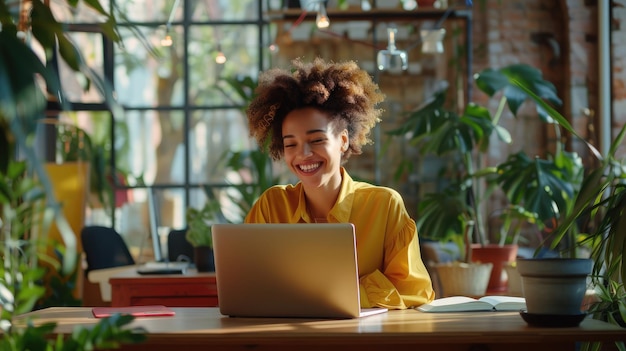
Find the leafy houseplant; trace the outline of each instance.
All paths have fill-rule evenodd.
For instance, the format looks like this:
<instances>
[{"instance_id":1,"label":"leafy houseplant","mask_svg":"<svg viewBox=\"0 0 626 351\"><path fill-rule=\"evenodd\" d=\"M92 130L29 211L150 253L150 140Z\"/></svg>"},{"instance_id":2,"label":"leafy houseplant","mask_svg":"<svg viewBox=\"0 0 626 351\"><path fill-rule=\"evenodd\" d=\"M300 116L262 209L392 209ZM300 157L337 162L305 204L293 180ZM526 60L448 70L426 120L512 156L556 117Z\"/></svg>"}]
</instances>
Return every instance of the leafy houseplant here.
<instances>
[{"instance_id":1,"label":"leafy houseplant","mask_svg":"<svg viewBox=\"0 0 626 351\"><path fill-rule=\"evenodd\" d=\"M409 136L409 143L417 147L422 154L433 154L458 160L459 168L454 170L454 176L441 191L425 194L418 208L417 220L422 236L439 240L452 240L463 243L462 234L471 222L475 225L475 231L470 240L485 245L489 240L484 225L484 218L479 209L481 201L485 200L497 187L505 193L511 205L501 211L506 214L505 229L511 226L515 217L531 221L540 226L556 217L567 208L580 181L582 166L578 155L564 151L562 144L558 144L554 154L544 159L536 157L532 158L521 151L509 156L505 163L493 166L481 167L482 158L490 146L494 135L503 143L509 144L513 141L508 130L498 124L507 106L515 117L520 107L530 96L516 86L514 79L524 78L519 82L532 91L554 103L561 104L553 85L543 79L539 71L527 65L512 65L499 70L487 69L475 76L477 86L491 97L501 93L496 113L492 117L488 108L474 103L468 104L460 115L446 108L446 90L438 92L432 100L422 107L409 113L406 120L402 125L388 133L393 136ZM514 230L502 232L500 243L519 241L519 228L514 226ZM538 104L537 111L544 121L553 123ZM481 181L487 185L484 191Z\"/></svg>"},{"instance_id":2,"label":"leafy houseplant","mask_svg":"<svg viewBox=\"0 0 626 351\"><path fill-rule=\"evenodd\" d=\"M597 318L626 328L626 292L624 284L626 280L626 263L623 258L626 245L626 162L617 159L617 153L626 137L626 125L623 126L611 143L606 154L602 154L593 146L580 137L564 117L538 95L518 80L512 82L522 90L551 117L558 121L561 126L573 135L584 141L597 160L597 164L587 169L581 185L574 197L572 203L558 220L550 237L551 248L555 249L565 240L569 245L563 253L566 257L577 258L577 248L582 246L590 249L592 264L591 276L593 285L598 291L598 301L590 305L589 312ZM617 342L617 347L621 350L626 349L624 342ZM544 289L541 298L542 300L546 298ZM563 298L562 292L557 292L559 298Z\"/></svg>"},{"instance_id":3,"label":"leafy houseplant","mask_svg":"<svg viewBox=\"0 0 626 351\"><path fill-rule=\"evenodd\" d=\"M194 262L197 270L202 272L215 270L212 246L212 237L211 224L218 222L219 203L215 201L208 201L202 209L188 208L186 214L187 226L187 230L185 235L187 240L194 248Z\"/></svg>"},{"instance_id":4,"label":"leafy houseplant","mask_svg":"<svg viewBox=\"0 0 626 351\"><path fill-rule=\"evenodd\" d=\"M202 209L188 208L186 215L188 228L186 234L186 239L195 247L204 246L212 248L211 229L211 224L216 222L217 218L216 213L219 209L216 202L209 201Z\"/></svg>"},{"instance_id":5,"label":"leafy houseplant","mask_svg":"<svg viewBox=\"0 0 626 351\"><path fill-rule=\"evenodd\" d=\"M46 206L45 200L48 195L43 187L32 177L27 174L27 162L10 160L5 170L0 171L0 234L3 263L0 267L1 310L0 320L3 336L0 340L0 350L86 350L96 348L118 347L122 343L134 343L143 341L145 337L143 329L130 329L124 328L132 321L134 317L116 315L99 321L92 329L77 329L69 338L59 334L56 340L49 336L54 332L55 322L36 326L29 320L15 321L18 315L32 310L38 301L44 297L46 290L42 283L45 271L37 262L41 259L46 259L46 239L37 234L46 232L45 228L50 225L52 209Z\"/></svg>"},{"instance_id":6,"label":"leafy houseplant","mask_svg":"<svg viewBox=\"0 0 626 351\"><path fill-rule=\"evenodd\" d=\"M76 238L53 194L53 187L42 163L37 160L32 140L37 123L45 114L50 99L65 103L54 63L58 56L75 72L81 71L86 77L97 79L85 65L77 48L67 37L63 27L54 17L49 7L40 0L14 1L0 0L0 245L3 264L0 268L1 313L0 324L3 334L0 344L1 350L79 350L116 347L122 342L137 342L143 340L142 330L123 329L133 318L129 316L116 316L100 320L93 328L76 330L71 336L60 335L55 339L50 336L55 330L55 322L36 326L29 320L17 322L15 316L32 310L37 302L47 293L42 280L44 272L40 263L45 260L65 274L74 273L77 262ZM104 18L100 28L114 41L119 41L115 17L104 9L98 1L90 0L85 4ZM43 253L49 244L46 234L52 223L59 229L62 242L58 248L60 263ZM67 1L67 7L74 9L79 3ZM40 49L36 51L31 47L31 41L36 41ZM41 52L46 56L43 63L37 52ZM16 160L22 157L29 161Z\"/></svg>"},{"instance_id":7,"label":"leafy houseplant","mask_svg":"<svg viewBox=\"0 0 626 351\"><path fill-rule=\"evenodd\" d=\"M499 97L497 110L493 116L488 108L474 103L469 103L460 114L446 107L446 90L439 91L430 102L409 113L406 120L397 128L387 133L394 137L404 137L424 155L432 154L451 159L457 167L447 172L451 175L440 191L425 194L419 203L416 219L421 235L425 238L444 242L453 241L461 247L462 261L472 262L472 242L484 248L490 241L484 222L485 216L481 211L481 203L487 199L496 191L501 191L506 197L509 204L501 210L502 224L498 245L510 244L517 245L520 239L520 231L524 223L531 223L540 229L568 210L582 176L582 163L578 154L566 152L559 141L553 154L544 158L530 157L522 151L509 155L505 162L495 165L483 166L483 159L495 138L506 145L513 142L510 132L499 123L507 107L513 116L517 116L521 105L531 97L526 90L555 104L560 104L554 85L544 80L539 70L527 65L516 64L498 70L486 69L475 76L475 82L479 89L491 97ZM500 280L502 267L498 264L494 268L490 285L498 289L507 288ZM537 112L542 120L554 126L555 132L559 135L559 120L555 121L547 115L541 105L537 105ZM514 260L516 251L507 255L507 260Z\"/></svg>"}]
</instances>

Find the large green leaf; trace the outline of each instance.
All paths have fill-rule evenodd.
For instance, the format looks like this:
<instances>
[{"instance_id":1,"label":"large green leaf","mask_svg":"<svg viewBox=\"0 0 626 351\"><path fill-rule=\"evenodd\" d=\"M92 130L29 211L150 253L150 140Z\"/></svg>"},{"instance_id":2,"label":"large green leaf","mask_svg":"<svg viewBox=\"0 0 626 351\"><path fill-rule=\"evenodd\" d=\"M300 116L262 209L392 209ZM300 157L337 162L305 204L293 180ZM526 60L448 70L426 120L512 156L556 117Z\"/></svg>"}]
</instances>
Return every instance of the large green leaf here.
<instances>
[{"instance_id":1,"label":"large green leaf","mask_svg":"<svg viewBox=\"0 0 626 351\"><path fill-rule=\"evenodd\" d=\"M554 105L561 105L562 101L558 96L555 86L550 82L543 79L541 71L531 66L524 64L514 64L498 70L492 69L486 69L475 76L475 81L479 89L491 96L501 91L506 98L509 109L516 116L520 106L532 97L527 93L530 91L540 98L548 101ZM538 114L546 121L551 122L547 113L542 105L536 104Z\"/></svg>"},{"instance_id":2,"label":"large green leaf","mask_svg":"<svg viewBox=\"0 0 626 351\"><path fill-rule=\"evenodd\" d=\"M484 107L474 104L468 104L462 116L443 108L447 91L443 90L436 93L434 99L430 101L423 107L408 114L405 122L395 129L388 132L388 134L397 136L404 135L410 135L410 143L418 148L422 154L429 154L444 155L451 152L471 153L477 145L483 150L489 147L490 136L494 128L489 111Z\"/></svg>"},{"instance_id":3,"label":"large green leaf","mask_svg":"<svg viewBox=\"0 0 626 351\"><path fill-rule=\"evenodd\" d=\"M410 133L411 140L419 140L428 135L431 131L436 129L443 124L445 120L449 119L448 115L452 113L443 108L446 100L447 90L440 90L435 93L433 98L421 107L411 112L406 115L406 120L397 128L387 132L387 134L394 136L403 136Z\"/></svg>"},{"instance_id":4,"label":"large green leaf","mask_svg":"<svg viewBox=\"0 0 626 351\"><path fill-rule=\"evenodd\" d=\"M562 157L569 157L571 160L560 162L570 168L561 168L552 160L537 158L530 159L524 152L519 152L508 157L506 161L498 166L498 177L494 180L503 190L511 203L520 205L527 211L535 213L542 222L561 217L561 214L569 211L582 175L582 161L577 154L564 153Z\"/></svg>"},{"instance_id":5,"label":"large green leaf","mask_svg":"<svg viewBox=\"0 0 626 351\"><path fill-rule=\"evenodd\" d=\"M434 240L445 241L453 240L453 238L462 235L469 216L471 216L473 210L468 204L466 197L467 192L467 188L457 184L440 193L434 193L426 194L419 204L416 222L421 237Z\"/></svg>"}]
</instances>

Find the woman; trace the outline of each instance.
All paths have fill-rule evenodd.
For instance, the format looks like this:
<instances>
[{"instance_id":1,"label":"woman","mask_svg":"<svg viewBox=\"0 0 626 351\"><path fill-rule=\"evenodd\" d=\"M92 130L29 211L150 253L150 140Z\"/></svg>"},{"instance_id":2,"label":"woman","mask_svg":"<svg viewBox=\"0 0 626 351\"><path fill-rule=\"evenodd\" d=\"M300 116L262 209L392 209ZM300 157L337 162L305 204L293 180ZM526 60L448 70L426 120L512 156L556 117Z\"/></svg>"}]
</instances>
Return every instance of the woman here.
<instances>
[{"instance_id":1,"label":"woman","mask_svg":"<svg viewBox=\"0 0 626 351\"><path fill-rule=\"evenodd\" d=\"M368 143L370 131L379 120L382 111L375 106L385 98L367 72L360 69L355 62L327 63L319 58L308 64L295 60L293 70L272 69L261 74L255 97L247 110L250 132L260 146L265 148L274 160L284 159L290 170L300 181L295 185L281 185L272 187L262 194L246 217L245 223L311 223L316 222L353 223L355 227L361 291L361 307L377 306L396 309L418 306L434 299L431 279L421 259L415 222L409 217L401 197L395 190L353 180L343 166L350 156L362 153L362 146Z\"/></svg>"}]
</instances>

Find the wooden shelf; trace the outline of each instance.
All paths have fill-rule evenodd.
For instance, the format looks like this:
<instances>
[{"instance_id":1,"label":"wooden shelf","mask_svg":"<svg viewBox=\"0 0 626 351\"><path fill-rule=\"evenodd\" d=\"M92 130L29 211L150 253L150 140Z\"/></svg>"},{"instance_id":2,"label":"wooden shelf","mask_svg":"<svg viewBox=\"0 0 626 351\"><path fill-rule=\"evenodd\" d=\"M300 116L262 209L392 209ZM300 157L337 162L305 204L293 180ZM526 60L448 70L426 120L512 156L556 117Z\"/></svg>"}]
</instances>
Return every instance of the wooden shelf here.
<instances>
[{"instance_id":1,"label":"wooden shelf","mask_svg":"<svg viewBox=\"0 0 626 351\"><path fill-rule=\"evenodd\" d=\"M345 10L339 10L327 9L328 16L334 21L374 21L397 20L434 19L438 19L444 16L446 11L450 11L446 18L451 19L470 19L472 15L471 8L463 7L456 7L447 9L425 8L419 8L413 11L406 11L398 9L373 9L369 11ZM278 11L269 11L265 13L270 22L293 21L297 19L302 15L303 11L299 9L287 9ZM316 15L316 11L309 11L306 15L308 20L314 20Z\"/></svg>"}]
</instances>

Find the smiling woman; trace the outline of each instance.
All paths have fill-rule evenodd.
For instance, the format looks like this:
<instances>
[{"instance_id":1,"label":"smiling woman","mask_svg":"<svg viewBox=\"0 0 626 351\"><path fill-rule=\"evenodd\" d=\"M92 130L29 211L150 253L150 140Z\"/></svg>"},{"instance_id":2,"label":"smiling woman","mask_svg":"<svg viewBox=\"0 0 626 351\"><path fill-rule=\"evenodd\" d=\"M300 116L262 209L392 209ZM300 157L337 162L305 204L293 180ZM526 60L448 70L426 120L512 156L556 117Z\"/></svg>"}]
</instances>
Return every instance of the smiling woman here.
<instances>
[{"instance_id":1,"label":"smiling woman","mask_svg":"<svg viewBox=\"0 0 626 351\"><path fill-rule=\"evenodd\" d=\"M416 227L406 210L402 197L393 189L353 180L343 166L351 156L360 154L362 146L370 142L369 133L379 120L382 110L375 108L385 98L368 74L354 62L328 63L319 58L310 63L294 61L294 71L275 69L263 73L260 77L255 97L247 110L250 132L275 160L283 159L290 170L299 180L297 184L277 185L264 192L244 219L248 223L305 223L322 222L355 224L362 307L380 307L401 309L426 303L435 299L431 280L421 259Z\"/></svg>"}]
</instances>

